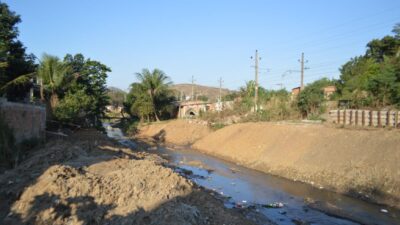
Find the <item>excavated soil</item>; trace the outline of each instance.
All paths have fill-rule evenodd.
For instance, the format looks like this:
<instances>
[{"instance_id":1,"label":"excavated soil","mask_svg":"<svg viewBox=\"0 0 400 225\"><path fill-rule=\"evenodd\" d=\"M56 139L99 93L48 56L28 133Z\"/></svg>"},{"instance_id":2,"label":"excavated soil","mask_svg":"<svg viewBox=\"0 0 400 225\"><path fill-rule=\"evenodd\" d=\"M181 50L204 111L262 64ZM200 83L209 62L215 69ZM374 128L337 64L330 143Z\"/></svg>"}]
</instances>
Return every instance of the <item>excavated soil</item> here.
<instances>
[{"instance_id":1,"label":"excavated soil","mask_svg":"<svg viewBox=\"0 0 400 225\"><path fill-rule=\"evenodd\" d=\"M204 121L188 120L172 120L167 122L153 123L149 125L140 127L139 130L138 135L135 136L138 138L146 138L150 137L155 139L161 142L165 142L172 143L180 145L187 145L192 144L196 141L208 135L212 132Z\"/></svg>"},{"instance_id":2,"label":"excavated soil","mask_svg":"<svg viewBox=\"0 0 400 225\"><path fill-rule=\"evenodd\" d=\"M328 189L358 197L370 201L385 204L400 208L400 133L397 129L392 131L381 129L365 130L347 129L310 124L293 124L263 123L245 123L231 125L205 135L191 146L205 153L238 163L251 168L290 179L305 182L320 188ZM175 121L162 126L175 126L174 132L164 134L169 137L169 141L173 142L175 133L180 132L177 136L190 135L190 132L185 132L185 127L191 125L186 122L184 127ZM156 126L151 127L154 131Z\"/></svg>"},{"instance_id":3,"label":"excavated soil","mask_svg":"<svg viewBox=\"0 0 400 225\"><path fill-rule=\"evenodd\" d=\"M0 224L172 224L254 224L248 220L240 212L224 208L222 201L217 199L185 178L177 174L170 168L164 166L165 161L157 156L141 152L134 152L129 149L121 147L96 131L84 131L63 140L51 141L44 146L32 152L19 166L0 175Z\"/></svg>"}]
</instances>

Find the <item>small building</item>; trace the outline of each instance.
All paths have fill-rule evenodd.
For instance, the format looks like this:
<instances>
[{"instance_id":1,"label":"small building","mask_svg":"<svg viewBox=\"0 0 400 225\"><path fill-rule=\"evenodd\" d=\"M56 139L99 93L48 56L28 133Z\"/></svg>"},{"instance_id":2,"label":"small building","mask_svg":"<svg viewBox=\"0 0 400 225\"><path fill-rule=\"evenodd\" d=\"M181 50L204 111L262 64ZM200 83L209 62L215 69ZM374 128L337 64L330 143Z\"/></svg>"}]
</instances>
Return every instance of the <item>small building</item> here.
<instances>
[{"instance_id":1,"label":"small building","mask_svg":"<svg viewBox=\"0 0 400 225\"><path fill-rule=\"evenodd\" d=\"M292 89L291 94L291 100L297 99L296 98L299 94L301 90L301 87L296 87Z\"/></svg>"},{"instance_id":2,"label":"small building","mask_svg":"<svg viewBox=\"0 0 400 225\"><path fill-rule=\"evenodd\" d=\"M332 86L327 86L323 88L324 95L325 99L329 99L336 91L336 89L337 91L336 86L330 85Z\"/></svg>"}]
</instances>

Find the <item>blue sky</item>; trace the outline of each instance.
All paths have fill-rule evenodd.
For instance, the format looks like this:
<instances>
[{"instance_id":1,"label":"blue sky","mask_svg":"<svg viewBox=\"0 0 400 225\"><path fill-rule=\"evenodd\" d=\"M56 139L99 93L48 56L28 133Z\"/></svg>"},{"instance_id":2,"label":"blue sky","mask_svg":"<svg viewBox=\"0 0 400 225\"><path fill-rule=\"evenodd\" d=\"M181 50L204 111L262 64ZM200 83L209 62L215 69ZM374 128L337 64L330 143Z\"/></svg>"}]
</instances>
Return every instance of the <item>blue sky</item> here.
<instances>
[{"instance_id":1,"label":"blue sky","mask_svg":"<svg viewBox=\"0 0 400 225\"><path fill-rule=\"evenodd\" d=\"M246 81L254 79L253 62L250 58L257 48L261 57L260 84L270 89L278 89L281 83L288 89L298 86L300 81L300 74L295 72L283 74L289 70L300 70L299 60L302 51L308 61L305 76L306 83L322 77L336 78L339 74L338 68L350 58L364 53L366 43L373 38L380 38L390 33L394 24L400 22L400 1L396 0L343 0L331 1L316 0L300 1L296 0L270 1L237 1L233 0L219 1L212 0L194 1L184 0L178 1L80 0L57 1L51 0L26 1L22 0L5 0L8 5L22 17L22 22L19 26L21 40L27 48L28 52L40 57L45 52L62 58L66 53L82 53L87 57L100 61L113 69L108 78L108 85L126 89L135 79L134 72L140 72L142 68L160 68L169 75L174 83L189 83L193 74L197 84L217 86L219 77L224 80L223 86L235 90Z\"/></svg>"}]
</instances>

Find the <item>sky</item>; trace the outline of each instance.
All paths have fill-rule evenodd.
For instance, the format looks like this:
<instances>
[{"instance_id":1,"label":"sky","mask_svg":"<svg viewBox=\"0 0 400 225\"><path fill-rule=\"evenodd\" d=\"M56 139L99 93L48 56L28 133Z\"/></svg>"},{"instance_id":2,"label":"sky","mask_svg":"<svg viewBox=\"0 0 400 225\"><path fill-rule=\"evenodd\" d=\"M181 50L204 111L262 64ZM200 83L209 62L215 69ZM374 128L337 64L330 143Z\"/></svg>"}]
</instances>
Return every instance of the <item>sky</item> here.
<instances>
[{"instance_id":1,"label":"sky","mask_svg":"<svg viewBox=\"0 0 400 225\"><path fill-rule=\"evenodd\" d=\"M269 89L278 89L283 87L289 90L300 85L300 64L298 60L304 51L306 61L305 84L323 77L338 78L340 74L338 69L351 58L365 53L365 46L370 40L391 34L392 27L400 21L400 1L396 0L302 0L259 0L218 0L178 0L160 1L150 0L142 1L120 0L37 0L33 1L21 0L5 0L11 9L21 16L22 22L18 25L20 33L19 38L27 48L27 52L35 54L39 58L45 53L63 58L66 53L81 53L94 60L98 60L112 69L107 80L107 85L127 90L130 84L136 81L135 74L145 68L163 70L174 83L190 83L193 75L196 84L211 86L219 86L219 78L223 80L222 87L234 90L244 85L245 81L254 80L254 55L256 48L261 56L259 79L260 85Z\"/></svg>"}]
</instances>

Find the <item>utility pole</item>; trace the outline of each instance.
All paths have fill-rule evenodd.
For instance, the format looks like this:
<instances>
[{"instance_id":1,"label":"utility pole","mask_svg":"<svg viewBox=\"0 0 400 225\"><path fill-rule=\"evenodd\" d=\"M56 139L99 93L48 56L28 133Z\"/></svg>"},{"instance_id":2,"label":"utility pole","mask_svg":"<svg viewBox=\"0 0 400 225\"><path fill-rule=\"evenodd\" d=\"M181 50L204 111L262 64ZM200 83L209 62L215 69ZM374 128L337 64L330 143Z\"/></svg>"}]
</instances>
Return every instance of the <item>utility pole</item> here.
<instances>
[{"instance_id":1,"label":"utility pole","mask_svg":"<svg viewBox=\"0 0 400 225\"><path fill-rule=\"evenodd\" d=\"M222 81L223 83L222 77L220 77L219 82L219 100L221 103L222 99Z\"/></svg>"},{"instance_id":2,"label":"utility pole","mask_svg":"<svg viewBox=\"0 0 400 225\"><path fill-rule=\"evenodd\" d=\"M192 91L191 95L191 99L193 102L194 96L194 85L195 79L194 81L194 77L192 74L192 86L191 93Z\"/></svg>"},{"instance_id":3,"label":"utility pole","mask_svg":"<svg viewBox=\"0 0 400 225\"><path fill-rule=\"evenodd\" d=\"M301 65L301 81L300 90L303 90L304 86L304 53L302 53L301 58L301 63L300 61Z\"/></svg>"},{"instance_id":4,"label":"utility pole","mask_svg":"<svg viewBox=\"0 0 400 225\"><path fill-rule=\"evenodd\" d=\"M304 57L304 53L302 53L301 58L299 61L301 65L301 71L300 69L301 75L300 91L301 90L305 89L304 88L304 71L310 68L304 67L305 63L309 62L308 61L307 59L305 62Z\"/></svg>"},{"instance_id":5,"label":"utility pole","mask_svg":"<svg viewBox=\"0 0 400 225\"><path fill-rule=\"evenodd\" d=\"M254 101L255 109L254 107L255 113L258 109L258 68L259 70L258 66L258 62L260 58L258 56L258 50L256 50L255 53L255 59L254 57L255 61L255 90Z\"/></svg>"}]
</instances>

